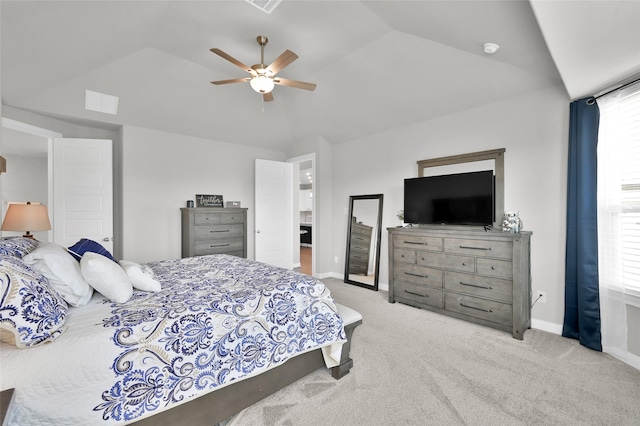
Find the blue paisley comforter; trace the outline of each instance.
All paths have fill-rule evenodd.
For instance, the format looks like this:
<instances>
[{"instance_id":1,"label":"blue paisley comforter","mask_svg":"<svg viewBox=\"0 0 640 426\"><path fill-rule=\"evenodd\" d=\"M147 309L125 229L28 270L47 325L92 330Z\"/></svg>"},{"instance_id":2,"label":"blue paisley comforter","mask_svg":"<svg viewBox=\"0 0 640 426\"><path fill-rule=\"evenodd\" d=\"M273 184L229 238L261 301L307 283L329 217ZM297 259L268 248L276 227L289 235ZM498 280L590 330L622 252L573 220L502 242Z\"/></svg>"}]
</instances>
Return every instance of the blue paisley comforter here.
<instances>
[{"instance_id":1,"label":"blue paisley comforter","mask_svg":"<svg viewBox=\"0 0 640 426\"><path fill-rule=\"evenodd\" d=\"M127 422L170 408L174 405L280 365L293 356L321 347L335 351L346 340L342 322L330 293L323 283L311 277L249 260L227 255L213 255L148 263L162 283L162 291L155 293L135 292L131 300L122 304L115 304L99 297L86 307L73 308L67 321L68 330L53 344L18 352L29 356L2 357L3 362L23 362L25 366L44 365L38 372L20 376L20 381L33 380L33 385L22 387L43 395L23 396L24 405L20 404L20 391L16 396L17 407L29 424L105 424ZM31 359L39 352L49 361ZM73 330L77 320L79 330ZM53 370L46 365L57 365Z\"/></svg>"}]
</instances>

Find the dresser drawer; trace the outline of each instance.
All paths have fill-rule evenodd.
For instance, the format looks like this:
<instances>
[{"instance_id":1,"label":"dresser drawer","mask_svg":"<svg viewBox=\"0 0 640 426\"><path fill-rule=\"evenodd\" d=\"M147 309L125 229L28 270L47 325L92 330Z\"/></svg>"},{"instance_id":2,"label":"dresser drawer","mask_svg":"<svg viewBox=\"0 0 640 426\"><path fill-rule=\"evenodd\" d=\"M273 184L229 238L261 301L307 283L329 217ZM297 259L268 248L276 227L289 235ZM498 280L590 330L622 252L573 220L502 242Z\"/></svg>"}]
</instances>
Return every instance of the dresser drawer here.
<instances>
[{"instance_id":1,"label":"dresser drawer","mask_svg":"<svg viewBox=\"0 0 640 426\"><path fill-rule=\"evenodd\" d=\"M370 240L368 239L365 240L352 235L351 239L350 240L350 250L352 251L356 251L364 253L368 255L368 253L370 249Z\"/></svg>"},{"instance_id":2,"label":"dresser drawer","mask_svg":"<svg viewBox=\"0 0 640 426\"><path fill-rule=\"evenodd\" d=\"M513 269L512 262L510 261L482 258L477 258L477 273L481 275L485 275L497 277L507 279L512 279L513 275Z\"/></svg>"},{"instance_id":3,"label":"dresser drawer","mask_svg":"<svg viewBox=\"0 0 640 426\"><path fill-rule=\"evenodd\" d=\"M243 239L227 239L195 241L195 256L203 255L226 253L243 250Z\"/></svg>"},{"instance_id":4,"label":"dresser drawer","mask_svg":"<svg viewBox=\"0 0 640 426\"><path fill-rule=\"evenodd\" d=\"M505 259L511 259L512 255L512 241L500 241L488 240L468 239L445 238L444 245L446 254L447 253L471 255L482 257L489 257Z\"/></svg>"},{"instance_id":5,"label":"dresser drawer","mask_svg":"<svg viewBox=\"0 0 640 426\"><path fill-rule=\"evenodd\" d=\"M400 234L398 235L394 235L393 240L394 247L401 248L408 248L433 251L442 251L442 238L417 235L404 235Z\"/></svg>"},{"instance_id":6,"label":"dresser drawer","mask_svg":"<svg viewBox=\"0 0 640 426\"><path fill-rule=\"evenodd\" d=\"M430 306L442 309L444 307L443 298L443 290L435 288L412 283L402 282L397 282L394 291L394 293L398 301L409 304L413 306Z\"/></svg>"},{"instance_id":7,"label":"dresser drawer","mask_svg":"<svg viewBox=\"0 0 640 426\"><path fill-rule=\"evenodd\" d=\"M351 252L349 258L349 265L352 267L358 265L360 268L360 266L364 266L365 270L367 267L369 262L369 258L368 254L359 252Z\"/></svg>"},{"instance_id":8,"label":"dresser drawer","mask_svg":"<svg viewBox=\"0 0 640 426\"><path fill-rule=\"evenodd\" d=\"M393 256L395 262L414 263L416 262L416 251L407 249L394 249Z\"/></svg>"},{"instance_id":9,"label":"dresser drawer","mask_svg":"<svg viewBox=\"0 0 640 426\"><path fill-rule=\"evenodd\" d=\"M219 213L219 219L221 224L244 224L244 214L237 212L221 212L223 213Z\"/></svg>"},{"instance_id":10,"label":"dresser drawer","mask_svg":"<svg viewBox=\"0 0 640 426\"><path fill-rule=\"evenodd\" d=\"M355 234L368 238L366 239L370 239L372 232L372 227L366 225L354 223L352 223L352 229L351 227L352 235Z\"/></svg>"},{"instance_id":11,"label":"dresser drawer","mask_svg":"<svg viewBox=\"0 0 640 426\"><path fill-rule=\"evenodd\" d=\"M508 326L512 326L512 308L511 304L488 300L464 295L451 292L445 292L445 308L446 310L500 324Z\"/></svg>"},{"instance_id":12,"label":"dresser drawer","mask_svg":"<svg viewBox=\"0 0 640 426\"><path fill-rule=\"evenodd\" d=\"M513 285L512 281L503 279L486 277L449 271L445 271L444 280L444 286L447 291L453 291L510 303L513 298Z\"/></svg>"},{"instance_id":13,"label":"dresser drawer","mask_svg":"<svg viewBox=\"0 0 640 426\"><path fill-rule=\"evenodd\" d=\"M463 256L449 255L442 253L416 252L417 261L417 265L421 265L472 273L475 272L475 259L471 256Z\"/></svg>"},{"instance_id":14,"label":"dresser drawer","mask_svg":"<svg viewBox=\"0 0 640 426\"><path fill-rule=\"evenodd\" d=\"M194 240L200 240L207 239L207 240L223 238L228 238L243 237L244 233L244 226L240 224L235 225L218 225L198 226L194 227Z\"/></svg>"},{"instance_id":15,"label":"dresser drawer","mask_svg":"<svg viewBox=\"0 0 640 426\"><path fill-rule=\"evenodd\" d=\"M244 219L243 214L239 213L225 212L200 212L194 214L194 225L198 226L199 225L222 224L244 224Z\"/></svg>"},{"instance_id":16,"label":"dresser drawer","mask_svg":"<svg viewBox=\"0 0 640 426\"><path fill-rule=\"evenodd\" d=\"M396 280L440 288L442 288L443 274L441 270L429 268L421 266L406 264L394 264L394 280Z\"/></svg>"}]
</instances>

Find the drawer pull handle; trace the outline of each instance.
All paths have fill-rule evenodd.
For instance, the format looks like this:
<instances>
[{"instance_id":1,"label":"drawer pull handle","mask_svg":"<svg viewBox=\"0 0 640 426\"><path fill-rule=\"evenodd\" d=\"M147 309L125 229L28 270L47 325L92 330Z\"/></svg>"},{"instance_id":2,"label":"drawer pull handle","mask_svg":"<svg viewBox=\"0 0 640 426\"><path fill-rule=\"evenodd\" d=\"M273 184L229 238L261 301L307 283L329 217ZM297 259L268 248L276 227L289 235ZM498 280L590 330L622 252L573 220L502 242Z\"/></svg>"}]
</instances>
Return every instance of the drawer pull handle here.
<instances>
[{"instance_id":1,"label":"drawer pull handle","mask_svg":"<svg viewBox=\"0 0 640 426\"><path fill-rule=\"evenodd\" d=\"M423 245L428 245L428 243L426 242L420 242L408 241L404 241L405 244Z\"/></svg>"},{"instance_id":2,"label":"drawer pull handle","mask_svg":"<svg viewBox=\"0 0 640 426\"><path fill-rule=\"evenodd\" d=\"M490 286L484 286L467 283L460 281L460 284L465 286L469 286L471 287L485 289L492 290L492 287Z\"/></svg>"},{"instance_id":3,"label":"drawer pull handle","mask_svg":"<svg viewBox=\"0 0 640 426\"><path fill-rule=\"evenodd\" d=\"M210 245L210 248L221 247L227 247L231 244L220 244L216 245Z\"/></svg>"},{"instance_id":4,"label":"drawer pull handle","mask_svg":"<svg viewBox=\"0 0 640 426\"><path fill-rule=\"evenodd\" d=\"M423 278L428 278L428 275L424 275L405 271L405 274L408 275Z\"/></svg>"},{"instance_id":5,"label":"drawer pull handle","mask_svg":"<svg viewBox=\"0 0 640 426\"><path fill-rule=\"evenodd\" d=\"M415 292L407 291L409 290L404 290L405 292L406 293L417 296L422 297L428 298L430 296L421 294Z\"/></svg>"},{"instance_id":6,"label":"drawer pull handle","mask_svg":"<svg viewBox=\"0 0 640 426\"><path fill-rule=\"evenodd\" d=\"M228 229L224 230L211 230L210 233L215 233L230 232L230 230Z\"/></svg>"},{"instance_id":7,"label":"drawer pull handle","mask_svg":"<svg viewBox=\"0 0 640 426\"><path fill-rule=\"evenodd\" d=\"M465 304L461 302L460 305L460 306L476 310L489 313L493 313L493 310L489 309L485 309L472 306L466 305Z\"/></svg>"},{"instance_id":8,"label":"drawer pull handle","mask_svg":"<svg viewBox=\"0 0 640 426\"><path fill-rule=\"evenodd\" d=\"M358 237L352 237L356 240L364 241L366 239Z\"/></svg>"},{"instance_id":9,"label":"drawer pull handle","mask_svg":"<svg viewBox=\"0 0 640 426\"><path fill-rule=\"evenodd\" d=\"M493 266L491 266L491 270L495 270L495 267Z\"/></svg>"},{"instance_id":10,"label":"drawer pull handle","mask_svg":"<svg viewBox=\"0 0 640 426\"><path fill-rule=\"evenodd\" d=\"M466 246L460 245L459 248L464 249L479 250L486 251L490 251L493 250L489 247L490 248L480 247Z\"/></svg>"},{"instance_id":11,"label":"drawer pull handle","mask_svg":"<svg viewBox=\"0 0 640 426\"><path fill-rule=\"evenodd\" d=\"M364 257L362 256L354 255L351 257L359 259L364 259Z\"/></svg>"}]
</instances>

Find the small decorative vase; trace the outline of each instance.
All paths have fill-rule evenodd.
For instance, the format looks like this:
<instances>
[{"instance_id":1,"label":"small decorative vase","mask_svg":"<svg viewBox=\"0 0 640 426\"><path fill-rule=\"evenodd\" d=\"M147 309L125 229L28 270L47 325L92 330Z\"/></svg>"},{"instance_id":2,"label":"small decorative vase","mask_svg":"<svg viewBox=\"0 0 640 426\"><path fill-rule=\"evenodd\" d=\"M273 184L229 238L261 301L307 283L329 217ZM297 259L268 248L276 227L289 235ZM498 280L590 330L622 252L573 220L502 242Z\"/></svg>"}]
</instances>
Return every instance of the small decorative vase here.
<instances>
[{"instance_id":1,"label":"small decorative vase","mask_svg":"<svg viewBox=\"0 0 640 426\"><path fill-rule=\"evenodd\" d=\"M519 213L516 211L509 212L505 212L503 217L502 224L502 232L519 233L522 229L522 222L518 215Z\"/></svg>"}]
</instances>

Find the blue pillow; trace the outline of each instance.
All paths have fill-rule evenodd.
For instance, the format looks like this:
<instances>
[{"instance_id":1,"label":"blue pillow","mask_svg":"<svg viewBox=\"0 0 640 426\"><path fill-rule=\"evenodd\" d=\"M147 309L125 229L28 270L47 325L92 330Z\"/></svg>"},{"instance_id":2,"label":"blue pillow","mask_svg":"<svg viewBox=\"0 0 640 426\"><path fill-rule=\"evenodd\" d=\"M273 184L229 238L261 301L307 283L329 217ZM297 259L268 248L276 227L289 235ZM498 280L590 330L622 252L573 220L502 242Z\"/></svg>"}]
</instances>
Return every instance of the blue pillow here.
<instances>
[{"instance_id":1,"label":"blue pillow","mask_svg":"<svg viewBox=\"0 0 640 426\"><path fill-rule=\"evenodd\" d=\"M101 245L94 241L89 239L83 238L71 247L68 247L68 250L73 257L79 262L85 252L92 252L100 254L104 256L117 263L116 259L112 256L110 252Z\"/></svg>"}]
</instances>

